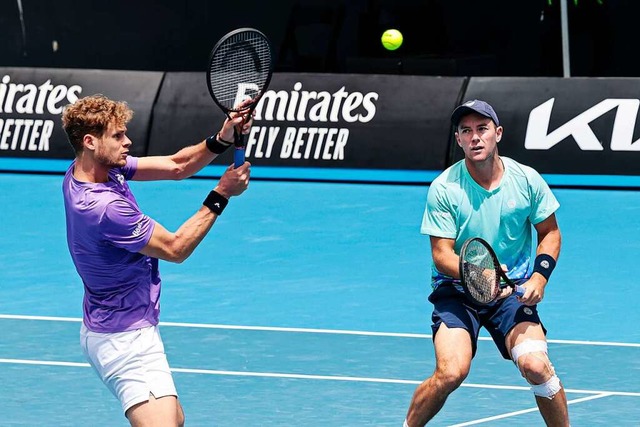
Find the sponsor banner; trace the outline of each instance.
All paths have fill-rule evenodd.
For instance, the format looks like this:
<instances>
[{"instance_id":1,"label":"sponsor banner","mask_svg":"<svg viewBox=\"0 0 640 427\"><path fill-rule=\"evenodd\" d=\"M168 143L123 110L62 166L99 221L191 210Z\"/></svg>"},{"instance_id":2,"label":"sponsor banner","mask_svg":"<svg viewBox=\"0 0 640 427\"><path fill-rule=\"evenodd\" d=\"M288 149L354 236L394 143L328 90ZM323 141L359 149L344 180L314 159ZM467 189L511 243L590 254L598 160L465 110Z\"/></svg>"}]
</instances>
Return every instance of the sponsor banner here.
<instances>
[{"instance_id":1,"label":"sponsor banner","mask_svg":"<svg viewBox=\"0 0 640 427\"><path fill-rule=\"evenodd\" d=\"M134 111L134 117L128 128L128 135L133 142L131 153L135 155L145 155L147 149L146 145L153 103L161 82L163 73L155 72L55 69L9 68L0 68L0 157L67 159L75 157L61 124L61 114L64 106L84 96L101 93L113 99L128 102Z\"/></svg>"},{"instance_id":2,"label":"sponsor banner","mask_svg":"<svg viewBox=\"0 0 640 427\"><path fill-rule=\"evenodd\" d=\"M407 170L441 170L445 167L450 131L448 117L457 100L465 79L461 77L450 78L414 76L314 74L276 73L256 109L255 122L247 139L246 159L258 166ZM167 73L162 86L155 110L149 148L149 155L171 154L183 146L200 141L219 129L224 117L208 94L204 73ZM213 163L229 165L232 161L232 153L225 153ZM242 101L251 88L239 87L236 101Z\"/></svg>"},{"instance_id":3,"label":"sponsor banner","mask_svg":"<svg viewBox=\"0 0 640 427\"><path fill-rule=\"evenodd\" d=\"M493 106L504 129L504 134L499 146L500 153L533 167L543 174L582 175L640 175L640 133L637 129L638 113L640 106L640 78L471 78L463 100L484 99ZM462 151L455 145L454 161L462 158Z\"/></svg>"}]
</instances>

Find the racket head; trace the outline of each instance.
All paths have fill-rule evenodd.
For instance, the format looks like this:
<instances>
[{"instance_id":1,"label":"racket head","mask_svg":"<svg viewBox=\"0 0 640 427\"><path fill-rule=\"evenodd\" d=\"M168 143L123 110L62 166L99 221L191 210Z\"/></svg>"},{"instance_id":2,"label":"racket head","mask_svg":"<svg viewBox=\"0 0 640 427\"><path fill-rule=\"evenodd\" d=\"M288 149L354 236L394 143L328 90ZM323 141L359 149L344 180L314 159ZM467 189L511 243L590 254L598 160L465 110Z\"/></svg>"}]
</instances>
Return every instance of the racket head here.
<instances>
[{"instance_id":1,"label":"racket head","mask_svg":"<svg viewBox=\"0 0 640 427\"><path fill-rule=\"evenodd\" d=\"M211 51L206 74L208 90L215 103L228 115L229 112L239 111L237 107L238 103L247 99L251 100L241 108L242 111L255 108L260 98L269 85L273 71L271 46L266 36L258 30L251 28L240 28L228 33L219 40ZM238 99L239 95L244 99Z\"/></svg>"},{"instance_id":2,"label":"racket head","mask_svg":"<svg viewBox=\"0 0 640 427\"><path fill-rule=\"evenodd\" d=\"M495 253L489 244L480 237L471 238L464 242L460 251L459 262L459 272L462 286L467 297L473 302L480 305L486 305L496 300L500 292L501 267Z\"/></svg>"}]
</instances>

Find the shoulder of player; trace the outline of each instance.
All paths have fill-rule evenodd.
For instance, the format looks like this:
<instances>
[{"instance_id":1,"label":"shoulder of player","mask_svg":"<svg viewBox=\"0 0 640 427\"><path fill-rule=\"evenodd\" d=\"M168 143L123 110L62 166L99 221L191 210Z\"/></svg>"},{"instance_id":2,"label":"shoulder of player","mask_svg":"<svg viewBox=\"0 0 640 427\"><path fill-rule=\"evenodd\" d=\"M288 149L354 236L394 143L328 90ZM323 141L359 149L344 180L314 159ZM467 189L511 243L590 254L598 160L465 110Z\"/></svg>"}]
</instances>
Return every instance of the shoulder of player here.
<instances>
[{"instance_id":1,"label":"shoulder of player","mask_svg":"<svg viewBox=\"0 0 640 427\"><path fill-rule=\"evenodd\" d=\"M447 168L434 179L432 185L440 186L449 188L454 187L460 187L460 183L462 179L462 172L463 164L464 160L460 160Z\"/></svg>"},{"instance_id":2,"label":"shoulder of player","mask_svg":"<svg viewBox=\"0 0 640 427\"><path fill-rule=\"evenodd\" d=\"M134 204L126 198L117 195L113 197L105 194L100 203L96 208L96 212L99 219L99 223L103 225L107 223L125 225L138 222L141 215L146 217L146 215Z\"/></svg>"},{"instance_id":3,"label":"shoulder of player","mask_svg":"<svg viewBox=\"0 0 640 427\"><path fill-rule=\"evenodd\" d=\"M505 166L511 174L518 175L528 178L532 176L538 176L540 175L533 167L520 163L513 159L504 156L500 156Z\"/></svg>"}]
</instances>

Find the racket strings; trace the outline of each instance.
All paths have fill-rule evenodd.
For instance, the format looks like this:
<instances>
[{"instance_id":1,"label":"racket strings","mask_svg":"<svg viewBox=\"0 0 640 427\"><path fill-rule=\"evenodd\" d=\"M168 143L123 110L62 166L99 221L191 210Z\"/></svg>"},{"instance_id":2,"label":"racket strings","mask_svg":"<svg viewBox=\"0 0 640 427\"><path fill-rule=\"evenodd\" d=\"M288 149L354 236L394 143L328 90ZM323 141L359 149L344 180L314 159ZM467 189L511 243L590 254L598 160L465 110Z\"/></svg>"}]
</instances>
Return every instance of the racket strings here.
<instances>
[{"instance_id":1,"label":"racket strings","mask_svg":"<svg viewBox=\"0 0 640 427\"><path fill-rule=\"evenodd\" d=\"M463 256L463 275L467 290L472 298L481 304L485 304L494 300L500 291L499 282L492 257L486 247L480 243L474 241L468 245Z\"/></svg>"},{"instance_id":2,"label":"racket strings","mask_svg":"<svg viewBox=\"0 0 640 427\"><path fill-rule=\"evenodd\" d=\"M267 82L270 73L271 61L271 50L268 42L261 34L252 32L241 32L231 36L220 45L213 55L210 66L210 87L218 102L231 111L235 108L238 95L254 97L259 94Z\"/></svg>"}]
</instances>

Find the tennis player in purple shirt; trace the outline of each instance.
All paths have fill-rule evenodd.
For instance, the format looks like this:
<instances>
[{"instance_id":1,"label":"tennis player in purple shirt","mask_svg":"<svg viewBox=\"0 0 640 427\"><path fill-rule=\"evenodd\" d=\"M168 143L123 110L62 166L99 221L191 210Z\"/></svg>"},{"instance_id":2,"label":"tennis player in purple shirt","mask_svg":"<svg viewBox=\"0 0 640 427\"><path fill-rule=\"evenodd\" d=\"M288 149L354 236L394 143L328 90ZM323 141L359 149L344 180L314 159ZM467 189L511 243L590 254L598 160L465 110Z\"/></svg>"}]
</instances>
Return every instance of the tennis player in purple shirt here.
<instances>
[{"instance_id":1,"label":"tennis player in purple shirt","mask_svg":"<svg viewBox=\"0 0 640 427\"><path fill-rule=\"evenodd\" d=\"M128 155L132 141L126 135L127 125L134 115L126 103L111 100L101 95L93 95L81 99L66 107L62 116L63 127L75 152L75 159L65 174L63 188L69 250L77 271L84 284L83 321L80 335L83 352L103 382L120 401L125 415L132 426L184 426L184 415L171 374L158 328L161 287L161 279L158 269L158 259L179 263L188 257L209 231L231 197L240 195L247 189L250 177L250 164L246 162L238 168L229 167L195 213L174 232L169 231L141 211L128 185L127 180L178 180L190 177L209 163L232 144L235 126L240 126L245 118L241 112L224 121L221 131L197 144L182 149L170 156L155 156L136 158ZM247 120L242 132L249 132L251 120Z\"/></svg>"}]
</instances>

